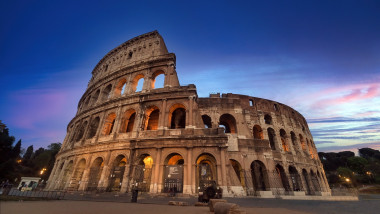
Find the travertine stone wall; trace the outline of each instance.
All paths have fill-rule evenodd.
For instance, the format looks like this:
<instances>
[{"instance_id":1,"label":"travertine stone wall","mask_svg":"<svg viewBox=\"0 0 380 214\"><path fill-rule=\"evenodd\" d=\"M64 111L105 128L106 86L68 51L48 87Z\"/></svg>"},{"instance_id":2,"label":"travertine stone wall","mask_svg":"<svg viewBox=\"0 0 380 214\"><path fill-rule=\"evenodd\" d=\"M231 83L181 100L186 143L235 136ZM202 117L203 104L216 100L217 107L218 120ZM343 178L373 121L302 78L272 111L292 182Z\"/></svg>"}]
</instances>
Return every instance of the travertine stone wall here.
<instances>
[{"instance_id":1,"label":"travertine stone wall","mask_svg":"<svg viewBox=\"0 0 380 214\"><path fill-rule=\"evenodd\" d=\"M180 86L176 70L176 59L174 53L169 53L163 40L156 30L129 40L111 51L95 66L88 86L78 104L78 111L67 127L67 133L48 183L47 189L56 190L116 191L127 192L134 188L153 193L163 193L173 191L185 194L197 194L209 185L216 185L224 189L224 195L236 196L251 195L266 197L282 194L293 195L316 195L329 194L330 190L310 132L305 117L290 107L271 100L235 94L212 94L207 98L198 98L195 85ZM162 74L164 79L163 87L155 84L155 79ZM143 80L141 92L136 90Z\"/></svg>"}]
</instances>

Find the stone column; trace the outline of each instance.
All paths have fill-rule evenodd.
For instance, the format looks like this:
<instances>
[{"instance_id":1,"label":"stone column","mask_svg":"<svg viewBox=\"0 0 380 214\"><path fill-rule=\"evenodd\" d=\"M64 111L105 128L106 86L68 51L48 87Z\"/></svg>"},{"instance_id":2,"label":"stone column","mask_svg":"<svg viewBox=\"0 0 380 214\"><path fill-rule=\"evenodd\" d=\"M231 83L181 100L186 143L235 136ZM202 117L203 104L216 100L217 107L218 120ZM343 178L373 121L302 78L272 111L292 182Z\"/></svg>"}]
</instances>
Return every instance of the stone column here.
<instances>
[{"instance_id":1,"label":"stone column","mask_svg":"<svg viewBox=\"0 0 380 214\"><path fill-rule=\"evenodd\" d=\"M119 103L118 107L115 120L114 125L114 129L113 127L112 133L114 134L113 139L115 140L120 131L120 126L123 121L123 118L121 114L122 108L120 104Z\"/></svg>"},{"instance_id":2,"label":"stone column","mask_svg":"<svg viewBox=\"0 0 380 214\"><path fill-rule=\"evenodd\" d=\"M92 160L92 154L89 159L88 163L86 163L86 166L83 173L82 177L80 181L81 182L79 186L78 190L84 191L87 187L88 185L90 169Z\"/></svg>"},{"instance_id":3,"label":"stone column","mask_svg":"<svg viewBox=\"0 0 380 214\"><path fill-rule=\"evenodd\" d=\"M157 148L156 151L156 160L154 166L154 177L152 179L153 183L152 181L151 187L152 187L150 192L156 193L158 192L159 176L160 168L161 164L161 156L162 150L161 148Z\"/></svg>"},{"instance_id":4,"label":"stone column","mask_svg":"<svg viewBox=\"0 0 380 214\"><path fill-rule=\"evenodd\" d=\"M184 165L184 184L183 193L186 194L192 194L192 179L194 175L191 171L192 169L193 164L192 163L192 148L187 148L187 156L186 154L187 159Z\"/></svg>"},{"instance_id":5,"label":"stone column","mask_svg":"<svg viewBox=\"0 0 380 214\"><path fill-rule=\"evenodd\" d=\"M104 164L98 184L98 187L103 188L107 188L110 174L111 167L109 165L110 161L111 151L108 151L107 155L104 161Z\"/></svg>"},{"instance_id":6,"label":"stone column","mask_svg":"<svg viewBox=\"0 0 380 214\"><path fill-rule=\"evenodd\" d=\"M225 154L225 150L224 148L220 148L221 163L222 177L222 186L226 187L227 185L226 167Z\"/></svg>"},{"instance_id":7,"label":"stone column","mask_svg":"<svg viewBox=\"0 0 380 214\"><path fill-rule=\"evenodd\" d=\"M166 99L162 99L162 105L160 111L160 115L158 129L165 129L166 125L165 120L166 116L165 115L166 109L167 99L165 98Z\"/></svg>"},{"instance_id":8,"label":"stone column","mask_svg":"<svg viewBox=\"0 0 380 214\"><path fill-rule=\"evenodd\" d=\"M194 127L193 120L193 106L194 96L189 96L189 104L188 119L188 124L187 124L190 128Z\"/></svg>"}]
</instances>

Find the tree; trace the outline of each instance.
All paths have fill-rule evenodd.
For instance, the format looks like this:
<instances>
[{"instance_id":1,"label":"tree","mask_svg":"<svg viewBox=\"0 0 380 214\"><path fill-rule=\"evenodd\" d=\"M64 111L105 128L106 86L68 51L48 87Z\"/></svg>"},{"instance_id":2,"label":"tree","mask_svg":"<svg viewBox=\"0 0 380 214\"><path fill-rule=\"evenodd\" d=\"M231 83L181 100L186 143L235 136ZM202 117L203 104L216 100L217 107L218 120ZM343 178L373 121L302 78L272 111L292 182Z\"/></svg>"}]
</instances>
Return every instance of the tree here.
<instances>
[{"instance_id":1,"label":"tree","mask_svg":"<svg viewBox=\"0 0 380 214\"><path fill-rule=\"evenodd\" d=\"M0 132L0 180L8 180L12 182L16 178L18 177L17 172L16 172L19 167L17 162L16 161L19 156L21 148L21 140L18 141L14 147L13 144L15 140L14 136L9 136L9 130L4 128L3 132Z\"/></svg>"},{"instance_id":2,"label":"tree","mask_svg":"<svg viewBox=\"0 0 380 214\"><path fill-rule=\"evenodd\" d=\"M360 157L351 157L349 158L348 159L348 167L353 171L357 173L362 175L365 174L366 170L366 166L368 165L368 161L364 158Z\"/></svg>"},{"instance_id":3,"label":"tree","mask_svg":"<svg viewBox=\"0 0 380 214\"><path fill-rule=\"evenodd\" d=\"M28 147L23 157L24 160L30 160L33 154L34 148L33 150L33 145L32 145Z\"/></svg>"}]
</instances>

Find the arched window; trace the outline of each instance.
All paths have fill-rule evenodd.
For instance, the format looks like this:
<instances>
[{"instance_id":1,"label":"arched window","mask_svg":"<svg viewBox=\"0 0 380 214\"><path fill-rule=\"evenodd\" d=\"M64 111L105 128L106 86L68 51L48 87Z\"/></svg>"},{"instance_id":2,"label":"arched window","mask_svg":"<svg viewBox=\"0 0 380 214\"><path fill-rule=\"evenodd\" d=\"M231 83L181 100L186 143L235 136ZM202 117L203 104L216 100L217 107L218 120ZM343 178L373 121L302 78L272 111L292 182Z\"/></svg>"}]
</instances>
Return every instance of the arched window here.
<instances>
[{"instance_id":1,"label":"arched window","mask_svg":"<svg viewBox=\"0 0 380 214\"><path fill-rule=\"evenodd\" d=\"M148 130L156 130L158 129L159 115L160 111L159 110L156 106L153 106L149 108L146 113L146 118L145 129Z\"/></svg>"},{"instance_id":2,"label":"arched window","mask_svg":"<svg viewBox=\"0 0 380 214\"><path fill-rule=\"evenodd\" d=\"M89 106L91 98L91 95L86 99L85 104L85 108L87 108Z\"/></svg>"},{"instance_id":3,"label":"arched window","mask_svg":"<svg viewBox=\"0 0 380 214\"><path fill-rule=\"evenodd\" d=\"M287 143L287 137L286 133L284 129L281 129L280 132L281 141L283 150L285 151L289 151L289 147Z\"/></svg>"},{"instance_id":4,"label":"arched window","mask_svg":"<svg viewBox=\"0 0 380 214\"><path fill-rule=\"evenodd\" d=\"M225 133L237 133L236 122L235 118L232 115L228 114L224 114L220 117L219 124L219 125L225 128Z\"/></svg>"},{"instance_id":5,"label":"arched window","mask_svg":"<svg viewBox=\"0 0 380 214\"><path fill-rule=\"evenodd\" d=\"M109 135L111 134L115 123L116 115L115 113L110 113L107 117L104 124L102 134L105 135Z\"/></svg>"},{"instance_id":6,"label":"arched window","mask_svg":"<svg viewBox=\"0 0 380 214\"><path fill-rule=\"evenodd\" d=\"M211 118L207 115L202 115L202 119L205 126L205 128L212 128L212 123Z\"/></svg>"},{"instance_id":7,"label":"arched window","mask_svg":"<svg viewBox=\"0 0 380 214\"><path fill-rule=\"evenodd\" d=\"M269 124L272 124L272 117L268 114L267 114L264 116L265 124L271 125Z\"/></svg>"},{"instance_id":8,"label":"arched window","mask_svg":"<svg viewBox=\"0 0 380 214\"><path fill-rule=\"evenodd\" d=\"M136 116L136 113L133 109L130 113L129 111L127 116L126 114L127 117L125 119L125 132L129 132L133 131L134 124Z\"/></svg>"},{"instance_id":9,"label":"arched window","mask_svg":"<svg viewBox=\"0 0 380 214\"><path fill-rule=\"evenodd\" d=\"M115 96L119 96L124 94L125 93L126 83L126 79L124 78L122 79L121 79L118 83L115 88Z\"/></svg>"},{"instance_id":10,"label":"arched window","mask_svg":"<svg viewBox=\"0 0 380 214\"><path fill-rule=\"evenodd\" d=\"M102 92L102 99L100 100L104 101L108 100L110 98L110 94L112 87L112 86L110 83Z\"/></svg>"},{"instance_id":11,"label":"arched window","mask_svg":"<svg viewBox=\"0 0 380 214\"><path fill-rule=\"evenodd\" d=\"M284 191L289 191L290 189L290 188L289 184L288 179L284 170L282 166L278 164L277 164L275 169L278 175L278 180L280 180L283 188L286 190Z\"/></svg>"},{"instance_id":12,"label":"arched window","mask_svg":"<svg viewBox=\"0 0 380 214\"><path fill-rule=\"evenodd\" d=\"M88 122L86 121L82 124L81 128L80 128L75 140L76 141L78 141L82 139L85 131L87 127Z\"/></svg>"},{"instance_id":13,"label":"arched window","mask_svg":"<svg viewBox=\"0 0 380 214\"><path fill-rule=\"evenodd\" d=\"M300 133L299 135L299 138L302 150L305 150L306 148L305 142L303 137Z\"/></svg>"},{"instance_id":14,"label":"arched window","mask_svg":"<svg viewBox=\"0 0 380 214\"><path fill-rule=\"evenodd\" d=\"M290 132L291 136L291 139L294 150L296 147L296 140L297 142L296 136L294 132Z\"/></svg>"},{"instance_id":15,"label":"arched window","mask_svg":"<svg viewBox=\"0 0 380 214\"><path fill-rule=\"evenodd\" d=\"M90 105L93 105L97 102L100 92L99 88L95 93L93 97L92 98Z\"/></svg>"},{"instance_id":16,"label":"arched window","mask_svg":"<svg viewBox=\"0 0 380 214\"><path fill-rule=\"evenodd\" d=\"M132 90L133 92L137 92L142 91L144 82L144 76L143 74L140 74L136 75L132 82Z\"/></svg>"},{"instance_id":17,"label":"arched window","mask_svg":"<svg viewBox=\"0 0 380 214\"><path fill-rule=\"evenodd\" d=\"M160 71L156 71L152 76L151 87L151 89L158 88L163 88L164 86L165 75L164 71L158 70Z\"/></svg>"},{"instance_id":18,"label":"arched window","mask_svg":"<svg viewBox=\"0 0 380 214\"><path fill-rule=\"evenodd\" d=\"M268 137L270 144L271 149L274 150L276 149L275 142L275 132L272 128L268 128L267 131L268 133Z\"/></svg>"},{"instance_id":19,"label":"arched window","mask_svg":"<svg viewBox=\"0 0 380 214\"><path fill-rule=\"evenodd\" d=\"M94 118L91 122L87 136L87 139L92 138L95 136L99 125L100 119L101 118L98 117Z\"/></svg>"},{"instance_id":20,"label":"arched window","mask_svg":"<svg viewBox=\"0 0 380 214\"><path fill-rule=\"evenodd\" d=\"M172 112L171 123L171 129L174 129L185 128L186 124L186 110L183 108L177 108Z\"/></svg>"},{"instance_id":21,"label":"arched window","mask_svg":"<svg viewBox=\"0 0 380 214\"><path fill-rule=\"evenodd\" d=\"M255 125L253 128L253 133L254 139L263 139L263 132L262 128L258 125Z\"/></svg>"}]
</instances>

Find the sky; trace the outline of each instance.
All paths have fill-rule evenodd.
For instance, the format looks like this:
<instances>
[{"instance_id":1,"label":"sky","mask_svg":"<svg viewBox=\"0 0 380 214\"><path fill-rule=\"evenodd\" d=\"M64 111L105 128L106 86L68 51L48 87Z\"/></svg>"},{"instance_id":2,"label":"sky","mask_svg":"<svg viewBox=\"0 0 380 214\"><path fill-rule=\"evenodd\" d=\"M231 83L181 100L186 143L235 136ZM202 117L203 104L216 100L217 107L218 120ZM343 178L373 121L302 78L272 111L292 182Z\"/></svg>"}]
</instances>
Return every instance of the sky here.
<instances>
[{"instance_id":1,"label":"sky","mask_svg":"<svg viewBox=\"0 0 380 214\"><path fill-rule=\"evenodd\" d=\"M177 56L177 71L181 85L196 84L199 97L207 97L211 93L237 93L274 100L292 107L304 115L307 120L318 151L333 152L348 150L354 151L364 147L380 149L380 1L323 0L275 1L149 1L145 0L135 1L76 1L0 0L0 120L8 126L11 135L22 140L22 146L44 147L54 142L62 142L65 136L67 125L76 113L78 101L86 89L92 70L101 58L114 48L133 37L155 30L163 36L168 50Z\"/></svg>"}]
</instances>

